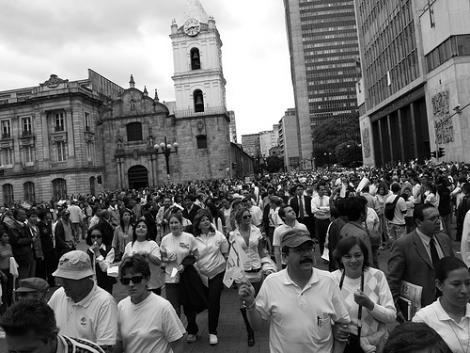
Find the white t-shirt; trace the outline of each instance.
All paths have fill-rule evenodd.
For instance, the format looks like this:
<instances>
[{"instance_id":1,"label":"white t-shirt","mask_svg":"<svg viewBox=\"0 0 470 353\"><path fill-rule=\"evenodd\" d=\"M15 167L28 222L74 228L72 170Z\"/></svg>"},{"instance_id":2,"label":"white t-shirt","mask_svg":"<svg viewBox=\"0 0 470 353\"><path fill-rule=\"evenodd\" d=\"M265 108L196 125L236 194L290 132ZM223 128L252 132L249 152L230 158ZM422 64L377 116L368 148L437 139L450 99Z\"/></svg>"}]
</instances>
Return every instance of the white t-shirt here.
<instances>
[{"instance_id":1,"label":"white t-shirt","mask_svg":"<svg viewBox=\"0 0 470 353\"><path fill-rule=\"evenodd\" d=\"M202 234L195 238L199 256L196 266L199 270L199 272L210 279L225 271L226 262L223 254L227 254L229 250L229 245L225 236L218 231L211 232L207 235Z\"/></svg>"},{"instance_id":2,"label":"white t-shirt","mask_svg":"<svg viewBox=\"0 0 470 353\"><path fill-rule=\"evenodd\" d=\"M273 246L280 246L281 244L282 236L288 231L293 229L297 229L301 230L308 231L307 227L303 224L297 221L295 221L295 223L293 227L290 226L286 224L283 224L275 228L273 235Z\"/></svg>"},{"instance_id":3,"label":"white t-shirt","mask_svg":"<svg viewBox=\"0 0 470 353\"><path fill-rule=\"evenodd\" d=\"M394 202L396 197L400 197L399 198L395 206L394 213L394 217L390 222L390 223L398 225L406 225L405 218L404 219L407 210L407 206L405 200L401 197L397 195L393 194L391 194L386 200L386 204Z\"/></svg>"},{"instance_id":4,"label":"white t-shirt","mask_svg":"<svg viewBox=\"0 0 470 353\"><path fill-rule=\"evenodd\" d=\"M129 242L126 246L124 252L124 256L130 256L136 254L146 255L150 254L156 257L161 260L160 248L156 242L151 240L139 241L136 240L135 242ZM148 289L156 289L162 287L164 283L162 270L160 265L157 265L150 261L148 262L150 269L150 279L148 283Z\"/></svg>"},{"instance_id":5,"label":"white t-shirt","mask_svg":"<svg viewBox=\"0 0 470 353\"><path fill-rule=\"evenodd\" d=\"M83 338L91 341L101 346L112 345L116 344L117 330L117 307L114 298L107 292L95 284L90 293L83 299L80 302L76 303L66 295L63 287L57 289L49 300L48 305L54 310L58 328L61 335L77 338Z\"/></svg>"},{"instance_id":6,"label":"white t-shirt","mask_svg":"<svg viewBox=\"0 0 470 353\"><path fill-rule=\"evenodd\" d=\"M161 251L166 252L168 256L173 253L176 254L176 260L169 262L165 262L165 283L179 283L180 277L179 272L175 277L171 277L172 272L174 268L178 268L181 264L184 258L190 254L190 253L194 253L197 248L194 236L189 233L183 232L178 236L174 236L172 232L164 236L161 242Z\"/></svg>"},{"instance_id":7,"label":"white t-shirt","mask_svg":"<svg viewBox=\"0 0 470 353\"><path fill-rule=\"evenodd\" d=\"M137 304L132 303L129 296L120 301L118 305L118 339L123 345L124 353L144 352L153 353L171 353L173 352L169 344L183 337L185 331L184 327L171 304L165 299L151 292L148 297L141 302Z\"/></svg>"}]
</instances>

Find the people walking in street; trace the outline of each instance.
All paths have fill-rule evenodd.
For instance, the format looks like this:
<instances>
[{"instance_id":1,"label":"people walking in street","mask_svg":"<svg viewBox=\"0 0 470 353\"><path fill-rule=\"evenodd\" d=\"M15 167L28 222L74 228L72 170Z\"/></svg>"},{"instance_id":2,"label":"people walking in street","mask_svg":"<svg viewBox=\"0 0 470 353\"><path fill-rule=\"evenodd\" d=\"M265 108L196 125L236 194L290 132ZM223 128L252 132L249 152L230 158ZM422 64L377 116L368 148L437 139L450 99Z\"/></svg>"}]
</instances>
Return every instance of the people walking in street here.
<instances>
[{"instance_id":1,"label":"people walking in street","mask_svg":"<svg viewBox=\"0 0 470 353\"><path fill-rule=\"evenodd\" d=\"M120 216L119 225L115 228L113 237L112 246L114 250L115 254L115 261L120 261L124 253L126 247L128 243L132 241L133 230L132 221L132 211L128 209L125 209L120 212Z\"/></svg>"}]
</instances>

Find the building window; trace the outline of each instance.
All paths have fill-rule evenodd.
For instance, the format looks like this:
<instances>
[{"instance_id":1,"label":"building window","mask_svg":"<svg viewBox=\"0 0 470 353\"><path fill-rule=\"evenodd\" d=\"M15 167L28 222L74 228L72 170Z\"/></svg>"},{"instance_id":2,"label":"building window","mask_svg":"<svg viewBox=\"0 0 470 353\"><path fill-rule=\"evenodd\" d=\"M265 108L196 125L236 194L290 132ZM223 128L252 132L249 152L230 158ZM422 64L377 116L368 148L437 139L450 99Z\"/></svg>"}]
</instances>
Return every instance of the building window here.
<instances>
[{"instance_id":1,"label":"building window","mask_svg":"<svg viewBox=\"0 0 470 353\"><path fill-rule=\"evenodd\" d=\"M55 131L65 131L65 121L64 112L58 112L60 113L55 113Z\"/></svg>"},{"instance_id":2,"label":"building window","mask_svg":"<svg viewBox=\"0 0 470 353\"><path fill-rule=\"evenodd\" d=\"M31 117L24 117L21 119L22 131L22 136L30 136L32 132L32 122Z\"/></svg>"},{"instance_id":3,"label":"building window","mask_svg":"<svg viewBox=\"0 0 470 353\"><path fill-rule=\"evenodd\" d=\"M201 90L195 90L193 94L194 106L195 112L204 112L204 103L203 94Z\"/></svg>"},{"instance_id":4,"label":"building window","mask_svg":"<svg viewBox=\"0 0 470 353\"><path fill-rule=\"evenodd\" d=\"M207 136L205 135L199 135L196 137L197 141L197 148L200 149L206 149L207 147Z\"/></svg>"},{"instance_id":5,"label":"building window","mask_svg":"<svg viewBox=\"0 0 470 353\"><path fill-rule=\"evenodd\" d=\"M92 142L88 142L87 145L86 153L87 161L89 161L89 162L93 161L93 144Z\"/></svg>"},{"instance_id":6,"label":"building window","mask_svg":"<svg viewBox=\"0 0 470 353\"><path fill-rule=\"evenodd\" d=\"M200 60L200 56L199 49L197 48L192 48L190 52L191 64L191 69L193 70L197 70L201 68Z\"/></svg>"},{"instance_id":7,"label":"building window","mask_svg":"<svg viewBox=\"0 0 470 353\"><path fill-rule=\"evenodd\" d=\"M11 128L10 121L8 120L1 121L2 138L10 138L11 136Z\"/></svg>"},{"instance_id":8,"label":"building window","mask_svg":"<svg viewBox=\"0 0 470 353\"><path fill-rule=\"evenodd\" d=\"M58 141L56 144L57 148L57 161L60 162L64 161L67 159L66 146L66 142L62 141Z\"/></svg>"},{"instance_id":9,"label":"building window","mask_svg":"<svg viewBox=\"0 0 470 353\"><path fill-rule=\"evenodd\" d=\"M24 190L24 199L26 202L33 203L35 202L35 186L33 182L27 182L23 184Z\"/></svg>"},{"instance_id":10,"label":"building window","mask_svg":"<svg viewBox=\"0 0 470 353\"><path fill-rule=\"evenodd\" d=\"M84 113L85 119L85 130L87 131L91 131L91 120L90 113L86 112Z\"/></svg>"},{"instance_id":11,"label":"building window","mask_svg":"<svg viewBox=\"0 0 470 353\"><path fill-rule=\"evenodd\" d=\"M4 184L2 187L3 194L3 198L4 204L8 205L9 206L13 204L14 202L13 185L11 184Z\"/></svg>"},{"instance_id":12,"label":"building window","mask_svg":"<svg viewBox=\"0 0 470 353\"><path fill-rule=\"evenodd\" d=\"M1 159L0 164L5 167L11 167L14 163L13 153L13 149L9 148L8 148L1 150Z\"/></svg>"},{"instance_id":13,"label":"building window","mask_svg":"<svg viewBox=\"0 0 470 353\"><path fill-rule=\"evenodd\" d=\"M68 198L67 197L67 191L66 180L61 178L57 178L52 181L53 195L54 200L59 200Z\"/></svg>"},{"instance_id":14,"label":"building window","mask_svg":"<svg viewBox=\"0 0 470 353\"><path fill-rule=\"evenodd\" d=\"M90 194L94 196L95 194L95 184L96 178L93 176L89 178L90 192Z\"/></svg>"},{"instance_id":15,"label":"building window","mask_svg":"<svg viewBox=\"0 0 470 353\"><path fill-rule=\"evenodd\" d=\"M29 164L33 164L34 162L34 150L33 146L28 146L24 148L24 160L27 165Z\"/></svg>"},{"instance_id":16,"label":"building window","mask_svg":"<svg viewBox=\"0 0 470 353\"><path fill-rule=\"evenodd\" d=\"M141 141L143 140L142 131L142 124L138 122L133 122L126 125L127 133L127 141Z\"/></svg>"}]
</instances>

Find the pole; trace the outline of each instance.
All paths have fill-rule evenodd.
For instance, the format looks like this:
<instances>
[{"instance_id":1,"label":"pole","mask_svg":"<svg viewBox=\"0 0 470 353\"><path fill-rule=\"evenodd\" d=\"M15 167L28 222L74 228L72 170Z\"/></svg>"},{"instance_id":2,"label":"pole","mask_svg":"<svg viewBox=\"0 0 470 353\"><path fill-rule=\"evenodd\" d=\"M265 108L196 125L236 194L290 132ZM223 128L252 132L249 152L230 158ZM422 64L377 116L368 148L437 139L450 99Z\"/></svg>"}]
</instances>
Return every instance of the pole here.
<instances>
[{"instance_id":1,"label":"pole","mask_svg":"<svg viewBox=\"0 0 470 353\"><path fill-rule=\"evenodd\" d=\"M170 176L169 161L169 157L171 152L169 148L167 146L167 138L165 135L164 141L165 145L164 150L165 159L166 163L166 168L167 174L168 180Z\"/></svg>"}]
</instances>

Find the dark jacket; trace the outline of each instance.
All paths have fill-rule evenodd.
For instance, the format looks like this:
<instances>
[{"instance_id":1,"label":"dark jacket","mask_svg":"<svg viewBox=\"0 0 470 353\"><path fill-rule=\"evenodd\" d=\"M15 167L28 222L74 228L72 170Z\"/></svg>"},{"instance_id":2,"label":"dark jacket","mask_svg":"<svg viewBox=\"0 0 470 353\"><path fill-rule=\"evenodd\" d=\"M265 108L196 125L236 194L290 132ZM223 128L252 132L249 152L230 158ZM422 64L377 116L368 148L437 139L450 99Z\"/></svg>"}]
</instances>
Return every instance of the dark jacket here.
<instances>
[{"instance_id":1,"label":"dark jacket","mask_svg":"<svg viewBox=\"0 0 470 353\"><path fill-rule=\"evenodd\" d=\"M181 274L179 286L179 293L181 302L184 307L189 308L198 314L208 308L208 288L204 286L198 272L196 270L192 264L194 257L190 255L183 260L184 271Z\"/></svg>"},{"instance_id":2,"label":"dark jacket","mask_svg":"<svg viewBox=\"0 0 470 353\"><path fill-rule=\"evenodd\" d=\"M302 196L303 198L303 202L306 213L305 212L304 217L312 217L311 204L311 197L309 196ZM299 199L297 195L295 195L290 201L290 205L295 212L298 218L300 217L299 208Z\"/></svg>"},{"instance_id":3,"label":"dark jacket","mask_svg":"<svg viewBox=\"0 0 470 353\"><path fill-rule=\"evenodd\" d=\"M421 305L424 307L434 302L436 298L434 268L430 258L416 230L396 240L392 246L391 255L388 261L388 275L387 277L391 292L396 303L400 294L402 280L424 287L422 289ZM434 237L439 244L443 252L444 256L454 256L451 239L444 233L440 233Z\"/></svg>"},{"instance_id":4,"label":"dark jacket","mask_svg":"<svg viewBox=\"0 0 470 353\"><path fill-rule=\"evenodd\" d=\"M33 262L34 256L32 245L32 237L30 232L25 224L21 224L15 221L12 225L8 227L8 232L10 240L10 244L12 248L13 255L15 259L19 265Z\"/></svg>"},{"instance_id":5,"label":"dark jacket","mask_svg":"<svg viewBox=\"0 0 470 353\"><path fill-rule=\"evenodd\" d=\"M90 248L86 251L90 258L90 262L92 263L95 270L97 283L98 286L104 289L109 293L112 294L112 290L113 286L116 282L116 279L107 275L107 272L102 271L100 266L96 261L94 252ZM100 253L105 259L107 255L112 248L110 247L106 247L106 250L100 248Z\"/></svg>"},{"instance_id":6,"label":"dark jacket","mask_svg":"<svg viewBox=\"0 0 470 353\"><path fill-rule=\"evenodd\" d=\"M41 221L39 222L38 222L37 226L39 230L39 234L41 242L41 246L44 253L44 254L53 252L55 251L53 243L52 234L52 226L51 224L47 224Z\"/></svg>"},{"instance_id":7,"label":"dark jacket","mask_svg":"<svg viewBox=\"0 0 470 353\"><path fill-rule=\"evenodd\" d=\"M62 221L62 219L59 219L55 227L54 236L55 234L56 248L57 255L60 259L61 256L67 252L75 249L75 247L71 244L67 243L65 240L65 232L64 227Z\"/></svg>"}]
</instances>

